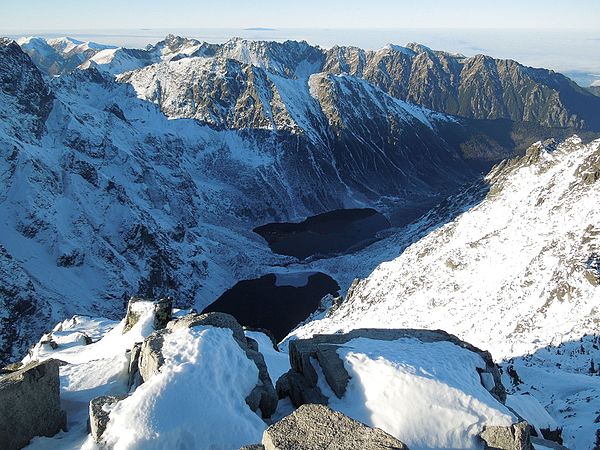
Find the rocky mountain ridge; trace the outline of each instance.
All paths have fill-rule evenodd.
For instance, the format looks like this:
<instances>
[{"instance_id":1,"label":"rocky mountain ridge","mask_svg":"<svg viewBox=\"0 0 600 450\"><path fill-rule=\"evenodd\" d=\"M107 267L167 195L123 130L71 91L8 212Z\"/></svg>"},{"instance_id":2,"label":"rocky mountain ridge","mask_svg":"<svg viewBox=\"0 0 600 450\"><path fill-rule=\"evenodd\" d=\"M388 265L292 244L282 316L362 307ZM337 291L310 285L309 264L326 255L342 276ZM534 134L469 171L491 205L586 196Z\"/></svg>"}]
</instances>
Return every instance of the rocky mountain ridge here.
<instances>
[{"instance_id":1,"label":"rocky mountain ridge","mask_svg":"<svg viewBox=\"0 0 600 450\"><path fill-rule=\"evenodd\" d=\"M169 35L166 39L144 50L116 49L102 49L98 47L97 52L77 53L76 63L85 55L84 68L91 64L115 74L143 67L153 63L197 56L207 58L226 58L257 67L286 78L303 78L316 73L347 74L363 78L396 98L414 103L433 110L474 119L507 119L519 122L529 122L548 127L573 127L579 129L600 130L600 121L596 113L600 105L600 101L586 89L580 87L563 75L548 70L530 68L511 60L502 60L483 55L469 57L431 49L421 44L411 43L404 47L393 45L377 50L335 46L330 49L322 49L303 42L288 41L282 42L252 41L236 38L222 44L210 44L196 40ZM43 52L36 49L31 39L22 41L23 48L42 69L48 70L47 65L40 56ZM63 57L59 47L56 58L70 59L69 53ZM75 64L65 64L63 71L73 70Z\"/></svg>"}]
</instances>

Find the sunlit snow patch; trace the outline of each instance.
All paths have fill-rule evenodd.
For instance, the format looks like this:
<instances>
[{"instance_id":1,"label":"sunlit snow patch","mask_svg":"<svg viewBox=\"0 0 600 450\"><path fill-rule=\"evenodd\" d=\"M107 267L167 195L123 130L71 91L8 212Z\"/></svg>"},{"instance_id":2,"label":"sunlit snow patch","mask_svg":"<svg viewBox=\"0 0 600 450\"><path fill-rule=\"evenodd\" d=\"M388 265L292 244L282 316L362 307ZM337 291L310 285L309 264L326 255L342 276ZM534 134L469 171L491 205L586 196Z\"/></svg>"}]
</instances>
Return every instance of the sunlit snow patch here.
<instances>
[{"instance_id":1,"label":"sunlit snow patch","mask_svg":"<svg viewBox=\"0 0 600 450\"><path fill-rule=\"evenodd\" d=\"M351 378L343 397L338 399L327 384L319 366L315 364L319 377L319 387L329 398L330 407L371 426L380 428L404 442L413 450L432 448L479 448L477 436L485 426L508 426L517 421L510 411L490 394L482 384L477 368L485 368L485 363L479 355L448 342L425 343L411 338L388 341L359 338L350 341L339 348L338 352Z\"/></svg>"}]
</instances>

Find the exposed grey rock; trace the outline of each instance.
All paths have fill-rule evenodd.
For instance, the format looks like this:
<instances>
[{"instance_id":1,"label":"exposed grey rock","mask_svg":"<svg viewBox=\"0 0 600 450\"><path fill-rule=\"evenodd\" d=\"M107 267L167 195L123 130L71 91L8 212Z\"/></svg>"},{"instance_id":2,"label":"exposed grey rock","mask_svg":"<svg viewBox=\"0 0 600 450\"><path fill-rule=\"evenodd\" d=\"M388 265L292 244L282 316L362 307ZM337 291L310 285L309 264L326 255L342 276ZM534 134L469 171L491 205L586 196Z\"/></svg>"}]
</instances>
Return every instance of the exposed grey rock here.
<instances>
[{"instance_id":1,"label":"exposed grey rock","mask_svg":"<svg viewBox=\"0 0 600 450\"><path fill-rule=\"evenodd\" d=\"M600 123L593 113L599 103L593 98L593 94L578 86L565 76L545 69L534 69L510 60L495 59L484 55L477 55L469 58L441 51L434 51L423 45L411 43L406 48L391 46L375 51L363 50L358 48L334 46L327 51L323 72L346 73L364 78L394 97L424 106L431 109L465 117L481 119L505 119L537 123L547 126L561 127L566 126L597 128Z\"/></svg>"},{"instance_id":2,"label":"exposed grey rock","mask_svg":"<svg viewBox=\"0 0 600 450\"><path fill-rule=\"evenodd\" d=\"M291 369L289 371L280 377L276 384L276 389L279 398L291 397L290 398L295 407L299 407L305 404L321 404L326 405L328 401L327 397L324 396L316 383L311 385L303 375Z\"/></svg>"},{"instance_id":3,"label":"exposed grey rock","mask_svg":"<svg viewBox=\"0 0 600 450\"><path fill-rule=\"evenodd\" d=\"M246 402L254 412L260 408L263 418L268 418L274 413L277 407L278 397L269 375L267 367L262 354L247 347L242 347L249 359L253 360L259 371L259 382L257 385L246 399Z\"/></svg>"},{"instance_id":4,"label":"exposed grey rock","mask_svg":"<svg viewBox=\"0 0 600 450\"><path fill-rule=\"evenodd\" d=\"M10 102L15 114L22 113L21 118L18 122L20 127L14 131L19 138L27 138L25 133L30 132L37 137L41 137L45 129L45 122L52 108L54 97L44 80L42 75L29 58L14 41L4 38L0 38L0 96L3 102Z\"/></svg>"},{"instance_id":5,"label":"exposed grey rock","mask_svg":"<svg viewBox=\"0 0 600 450\"><path fill-rule=\"evenodd\" d=\"M142 378L139 369L139 360L141 353L142 343L135 343L132 348L129 355L128 380L128 387L129 389L142 383Z\"/></svg>"},{"instance_id":6,"label":"exposed grey rock","mask_svg":"<svg viewBox=\"0 0 600 450\"><path fill-rule=\"evenodd\" d=\"M21 449L35 436L52 436L66 426L66 413L61 410L60 399L59 364L57 360L48 360L40 363L36 362L14 372L0 376L0 448L4 450Z\"/></svg>"},{"instance_id":7,"label":"exposed grey rock","mask_svg":"<svg viewBox=\"0 0 600 450\"><path fill-rule=\"evenodd\" d=\"M138 367L139 373L143 382L148 381L153 375L157 374L164 363L164 358L162 352L162 348L164 341L164 336L167 331L163 330L159 330L154 332L144 340L141 346L138 362Z\"/></svg>"},{"instance_id":8,"label":"exposed grey rock","mask_svg":"<svg viewBox=\"0 0 600 450\"><path fill-rule=\"evenodd\" d=\"M326 380L336 395L341 398L345 392L348 383L350 378L345 368L342 360L337 353L338 346L332 345L318 345L316 351L317 359L324 373Z\"/></svg>"},{"instance_id":9,"label":"exposed grey rock","mask_svg":"<svg viewBox=\"0 0 600 450\"><path fill-rule=\"evenodd\" d=\"M531 443L530 432L531 426L526 422L520 422L509 427L497 426L489 426L484 429L480 435L485 444L485 448L493 450L534 450Z\"/></svg>"},{"instance_id":10,"label":"exposed grey rock","mask_svg":"<svg viewBox=\"0 0 600 450\"><path fill-rule=\"evenodd\" d=\"M171 330L175 330L183 328L191 328L197 326L211 326L230 329L233 333L233 337L239 342L244 343L247 341L242 327L233 316L224 313L214 312L213 313L201 314L194 313L175 320L168 324L167 329Z\"/></svg>"},{"instance_id":11,"label":"exposed grey rock","mask_svg":"<svg viewBox=\"0 0 600 450\"><path fill-rule=\"evenodd\" d=\"M392 436L377 428L371 428L364 424L322 405L308 404L300 407L295 412L269 427L264 432L262 442L266 450L347 450L351 449L370 450L382 450L387 449L406 450L407 446Z\"/></svg>"},{"instance_id":12,"label":"exposed grey rock","mask_svg":"<svg viewBox=\"0 0 600 450\"><path fill-rule=\"evenodd\" d=\"M113 408L116 403L125 398L125 396L101 396L91 400L89 406L89 426L91 435L95 442L100 442L102 435L106 429L109 419L110 410Z\"/></svg>"},{"instance_id":13,"label":"exposed grey rock","mask_svg":"<svg viewBox=\"0 0 600 450\"><path fill-rule=\"evenodd\" d=\"M247 337L246 336L247 347L254 351L259 351L259 346L257 341L251 338Z\"/></svg>"},{"instance_id":14,"label":"exposed grey rock","mask_svg":"<svg viewBox=\"0 0 600 450\"><path fill-rule=\"evenodd\" d=\"M341 398L345 391L349 377L342 361L337 353L337 348L355 338L366 338L387 341L403 338L411 338L418 339L424 342L437 342L446 341L476 353L484 360L486 367L479 371L483 386L502 403L506 400L506 393L501 382L500 373L489 352L481 350L441 330L399 329L357 329L345 334L325 335L316 335L309 339L294 340L289 343L289 353L292 370L299 376L288 374L285 380L278 384L278 395L289 395L295 405L306 403L302 398L320 398L320 392L317 386L318 377L312 362L317 361L324 373L326 380L336 395ZM301 394L305 389L310 389L306 394Z\"/></svg>"},{"instance_id":15,"label":"exposed grey rock","mask_svg":"<svg viewBox=\"0 0 600 450\"><path fill-rule=\"evenodd\" d=\"M160 329L165 328L168 323L172 318L173 300L170 296L165 298L162 298L155 302L154 307L154 325L155 329Z\"/></svg>"},{"instance_id":16,"label":"exposed grey rock","mask_svg":"<svg viewBox=\"0 0 600 450\"><path fill-rule=\"evenodd\" d=\"M265 447L261 444L250 444L252 445L247 445L240 448L239 450L265 450Z\"/></svg>"},{"instance_id":17,"label":"exposed grey rock","mask_svg":"<svg viewBox=\"0 0 600 450\"><path fill-rule=\"evenodd\" d=\"M123 329L123 333L128 332L139 320L143 311L143 307L139 306L141 302L152 302L154 311L154 329L163 329L172 318L172 313L173 299L170 297L164 298L154 301L138 297L131 297L128 303L127 311L125 321L125 325Z\"/></svg>"}]
</instances>

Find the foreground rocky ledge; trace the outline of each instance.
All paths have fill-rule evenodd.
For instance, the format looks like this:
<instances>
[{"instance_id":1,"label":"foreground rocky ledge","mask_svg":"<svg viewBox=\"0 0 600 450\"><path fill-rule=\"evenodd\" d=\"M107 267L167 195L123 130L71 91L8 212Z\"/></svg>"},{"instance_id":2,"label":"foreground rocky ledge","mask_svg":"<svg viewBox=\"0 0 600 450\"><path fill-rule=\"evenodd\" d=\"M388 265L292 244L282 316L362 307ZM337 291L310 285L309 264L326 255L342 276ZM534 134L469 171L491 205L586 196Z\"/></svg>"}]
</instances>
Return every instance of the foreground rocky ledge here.
<instances>
[{"instance_id":1,"label":"foreground rocky ledge","mask_svg":"<svg viewBox=\"0 0 600 450\"><path fill-rule=\"evenodd\" d=\"M0 376L0 449L5 450L19 449L27 445L34 436L52 436L66 426L66 413L60 409L59 363L55 360L45 360L47 361L33 363L13 372Z\"/></svg>"},{"instance_id":2,"label":"foreground rocky ledge","mask_svg":"<svg viewBox=\"0 0 600 450\"><path fill-rule=\"evenodd\" d=\"M92 383L89 401L87 433L76 417L71 425L80 427L84 448L144 448L148 446L227 449L261 441L244 449L302 450L331 449L483 448L514 450L532 450L530 426L507 408L499 371L488 353L442 331L411 329L359 329L345 334L323 335L289 342L289 356L279 352L267 335L243 329L232 316L221 313L172 312L170 299L155 301L132 298L125 318L96 334L90 326L77 326L87 319L74 318L58 325L33 348L22 369L5 375L0 386L17 379L32 379L42 368L53 393L43 391L44 382L35 382L34 400L47 411L42 418L34 407L23 411L26 423L34 424L23 442L2 444L0 448L19 448L35 435L51 436L65 424L60 408L57 360L33 361L50 357L66 360L63 375L75 372L88 378L108 376L120 378L118 384ZM11 383L18 396L31 391L30 382ZM12 430L11 411L1 410L4 430ZM407 428L397 423L419 419ZM104 362L115 365L102 374ZM80 337L84 331L91 333L87 340ZM278 371L272 372L274 362L280 365ZM41 424L53 427L44 430Z\"/></svg>"},{"instance_id":3,"label":"foreground rocky ledge","mask_svg":"<svg viewBox=\"0 0 600 450\"><path fill-rule=\"evenodd\" d=\"M262 444L265 450L318 450L323 449L325 443L328 450L343 450L350 449L373 450L408 450L408 447L399 440L379 429L370 427L322 405L311 404L301 406L295 412L267 428L263 435Z\"/></svg>"}]
</instances>

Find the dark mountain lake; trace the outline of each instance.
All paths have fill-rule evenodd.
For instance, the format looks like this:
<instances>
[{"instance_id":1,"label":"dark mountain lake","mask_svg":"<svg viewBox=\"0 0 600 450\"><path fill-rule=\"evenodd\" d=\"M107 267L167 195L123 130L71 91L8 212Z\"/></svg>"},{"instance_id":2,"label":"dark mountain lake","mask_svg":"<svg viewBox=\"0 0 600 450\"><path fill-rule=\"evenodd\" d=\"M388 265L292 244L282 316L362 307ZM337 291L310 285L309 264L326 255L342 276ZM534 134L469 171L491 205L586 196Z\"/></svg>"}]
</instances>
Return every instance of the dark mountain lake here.
<instances>
[{"instance_id":1,"label":"dark mountain lake","mask_svg":"<svg viewBox=\"0 0 600 450\"><path fill-rule=\"evenodd\" d=\"M202 312L224 312L232 315L244 326L255 328L265 328L271 331L277 340L281 341L294 327L304 320L317 309L322 298L328 294L338 295L340 288L336 281L324 273L316 272L298 272L300 273L268 274L257 279L241 281L223 294Z\"/></svg>"},{"instance_id":2,"label":"dark mountain lake","mask_svg":"<svg viewBox=\"0 0 600 450\"><path fill-rule=\"evenodd\" d=\"M273 252L305 259L311 256L318 256L323 257L357 250L377 240L376 236L378 232L390 227L390 223L384 215L373 209L367 208L365 209L340 209L310 217L299 223L271 223L257 227L253 231L264 238Z\"/></svg>"}]
</instances>

